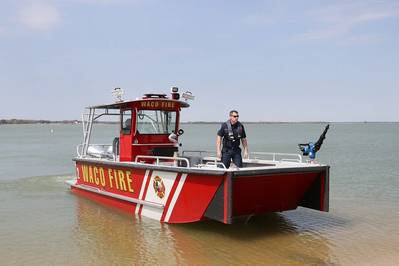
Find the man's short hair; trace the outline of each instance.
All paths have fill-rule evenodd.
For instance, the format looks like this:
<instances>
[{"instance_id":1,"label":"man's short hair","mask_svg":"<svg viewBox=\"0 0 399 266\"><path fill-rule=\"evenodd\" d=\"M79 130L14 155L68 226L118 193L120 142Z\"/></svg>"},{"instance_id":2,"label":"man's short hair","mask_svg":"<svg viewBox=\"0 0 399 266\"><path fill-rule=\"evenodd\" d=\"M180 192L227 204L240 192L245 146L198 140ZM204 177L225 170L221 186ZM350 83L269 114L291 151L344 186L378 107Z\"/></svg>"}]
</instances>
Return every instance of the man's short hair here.
<instances>
[{"instance_id":1,"label":"man's short hair","mask_svg":"<svg viewBox=\"0 0 399 266\"><path fill-rule=\"evenodd\" d=\"M230 116L234 114L232 113L234 113L238 114L238 111L236 110L231 110L229 114Z\"/></svg>"}]
</instances>

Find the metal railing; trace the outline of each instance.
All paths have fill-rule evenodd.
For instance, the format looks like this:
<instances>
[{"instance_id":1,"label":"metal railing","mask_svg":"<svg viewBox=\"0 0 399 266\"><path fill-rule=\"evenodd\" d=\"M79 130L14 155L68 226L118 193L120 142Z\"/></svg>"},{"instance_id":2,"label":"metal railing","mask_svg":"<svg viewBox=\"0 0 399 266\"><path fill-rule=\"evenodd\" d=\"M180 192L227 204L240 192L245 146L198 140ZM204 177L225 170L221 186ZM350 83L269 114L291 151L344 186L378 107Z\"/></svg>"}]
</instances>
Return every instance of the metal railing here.
<instances>
[{"instance_id":1,"label":"metal railing","mask_svg":"<svg viewBox=\"0 0 399 266\"><path fill-rule=\"evenodd\" d=\"M205 165L205 167L211 167L220 168L220 167L224 169L227 169L224 163L220 162L219 163L216 159L215 161L206 162Z\"/></svg>"},{"instance_id":2,"label":"metal railing","mask_svg":"<svg viewBox=\"0 0 399 266\"><path fill-rule=\"evenodd\" d=\"M87 154L88 147L90 142L91 133L95 114L95 109L93 108L89 108L89 114L83 114L82 117L83 137L83 145L81 154L84 156Z\"/></svg>"},{"instance_id":3,"label":"metal railing","mask_svg":"<svg viewBox=\"0 0 399 266\"><path fill-rule=\"evenodd\" d=\"M115 113L110 112L110 110L106 108L102 112L98 113L96 113L96 108L88 107L90 108L86 108L85 113L82 114L82 119L83 137L83 141L82 145L77 147L79 157L86 156L89 146L96 145L101 145L99 144L90 144L90 141L93 127L93 123L98 119L103 116L119 116L120 114L119 112Z\"/></svg>"},{"instance_id":4,"label":"metal railing","mask_svg":"<svg viewBox=\"0 0 399 266\"><path fill-rule=\"evenodd\" d=\"M83 154L82 155L83 151L83 148L84 144L78 144L76 148L77 150L76 149L78 157L80 157L81 158Z\"/></svg>"},{"instance_id":5,"label":"metal railing","mask_svg":"<svg viewBox=\"0 0 399 266\"><path fill-rule=\"evenodd\" d=\"M249 154L249 158L247 159L264 159L271 160L276 162L280 162L284 161L289 162L299 162L299 163L303 162L303 158L300 154L284 153L261 152L260 152L250 152ZM216 156L216 152L212 151L194 150L186 150L188 151L183 151L183 155L186 153L196 153L200 155L198 156L209 155L217 157ZM217 159L214 159L215 163L217 162Z\"/></svg>"},{"instance_id":6,"label":"metal railing","mask_svg":"<svg viewBox=\"0 0 399 266\"><path fill-rule=\"evenodd\" d=\"M183 156L188 153L192 153L197 154L201 157L201 161L205 160L209 161L204 164L200 165L200 167L211 167L227 169L225 165L217 158L216 154L217 153L213 151L195 150L186 150L182 152L182 156ZM210 157L206 157L202 155L210 155Z\"/></svg>"},{"instance_id":7,"label":"metal railing","mask_svg":"<svg viewBox=\"0 0 399 266\"><path fill-rule=\"evenodd\" d=\"M137 155L135 159L135 162L138 163L143 163L138 160L141 159L151 159L155 160L156 164L156 165L160 165L160 162L161 160L168 161L172 160L174 163L174 165L177 165L177 162L182 161L186 162L186 168L190 168L190 163L188 159L187 158L175 157L159 156L141 155Z\"/></svg>"},{"instance_id":8,"label":"metal railing","mask_svg":"<svg viewBox=\"0 0 399 266\"><path fill-rule=\"evenodd\" d=\"M250 159L264 159L262 158L256 157L256 155L265 156L271 157L271 160L274 161L286 161L297 162L301 163L302 161L302 157L300 154L282 153L261 152L260 152L252 152L248 155ZM254 157L252 158L251 157L251 155L254 155Z\"/></svg>"},{"instance_id":9,"label":"metal railing","mask_svg":"<svg viewBox=\"0 0 399 266\"><path fill-rule=\"evenodd\" d=\"M87 147L86 153L85 155L83 154L85 146L84 142L83 144L81 144L77 145L77 153L78 157L83 157L88 155L89 156L99 158L112 158L115 162L116 158L116 154L112 150L113 145L107 144L88 144ZM95 149L97 146L100 149ZM111 147L111 152L109 151L110 149ZM90 148L94 148L94 149L90 149Z\"/></svg>"},{"instance_id":10,"label":"metal railing","mask_svg":"<svg viewBox=\"0 0 399 266\"><path fill-rule=\"evenodd\" d=\"M198 156L202 156L204 154L216 155L216 152L212 151L196 150L184 150L183 152L182 150L182 155L183 157L185 153L196 153L200 155Z\"/></svg>"}]
</instances>

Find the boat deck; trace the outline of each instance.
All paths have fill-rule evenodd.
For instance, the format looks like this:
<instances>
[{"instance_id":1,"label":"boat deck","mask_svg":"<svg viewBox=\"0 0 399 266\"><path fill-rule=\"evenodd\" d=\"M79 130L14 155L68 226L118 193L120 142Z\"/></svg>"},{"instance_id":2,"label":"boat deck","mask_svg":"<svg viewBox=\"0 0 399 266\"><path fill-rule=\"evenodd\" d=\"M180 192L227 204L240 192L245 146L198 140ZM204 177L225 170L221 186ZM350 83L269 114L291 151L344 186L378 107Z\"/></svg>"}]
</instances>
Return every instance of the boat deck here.
<instances>
[{"instance_id":1,"label":"boat deck","mask_svg":"<svg viewBox=\"0 0 399 266\"><path fill-rule=\"evenodd\" d=\"M243 167L239 168L232 164L228 169L214 156L200 156L204 153L211 153L209 152L200 152L200 155L187 155L188 152L183 152L182 157L149 156L145 155L141 156L137 156L136 160L132 162L124 161L120 162L118 158L112 159L108 157L96 157L92 156L80 157L75 158L74 161L78 161L115 166L141 168L183 172L192 173L211 173L215 175L222 175L227 172L234 173L234 175L260 174L265 173L284 173L296 171L311 171L328 167L327 165L323 165L315 162L303 162L302 156L298 154L270 153L253 153L249 155L253 158L243 159ZM266 160L265 157L271 157Z\"/></svg>"}]
</instances>

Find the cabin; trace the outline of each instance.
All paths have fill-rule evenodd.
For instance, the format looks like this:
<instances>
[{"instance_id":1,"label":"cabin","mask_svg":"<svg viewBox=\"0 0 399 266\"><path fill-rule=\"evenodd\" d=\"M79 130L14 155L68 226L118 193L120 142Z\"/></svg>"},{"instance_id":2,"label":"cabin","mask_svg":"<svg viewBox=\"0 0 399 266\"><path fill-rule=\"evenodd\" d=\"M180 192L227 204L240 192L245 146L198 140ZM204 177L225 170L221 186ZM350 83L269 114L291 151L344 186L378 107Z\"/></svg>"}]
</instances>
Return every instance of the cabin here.
<instances>
[{"instance_id":1,"label":"cabin","mask_svg":"<svg viewBox=\"0 0 399 266\"><path fill-rule=\"evenodd\" d=\"M180 113L182 109L190 106L186 101L181 101L177 87L173 87L170 97L165 94L145 94L141 99L130 101L120 101L110 104L87 107L88 113L84 114L83 120L84 136L84 143L78 146L78 153L79 157L94 157L106 159L111 159L122 162L130 162L135 161L140 154L140 161L149 162L153 161L155 157L171 157L177 154L178 148L178 138L185 132L179 128L180 124ZM91 144L90 139L93 123L101 117L115 115L120 116L120 129L119 136L109 142L113 144Z\"/></svg>"}]
</instances>

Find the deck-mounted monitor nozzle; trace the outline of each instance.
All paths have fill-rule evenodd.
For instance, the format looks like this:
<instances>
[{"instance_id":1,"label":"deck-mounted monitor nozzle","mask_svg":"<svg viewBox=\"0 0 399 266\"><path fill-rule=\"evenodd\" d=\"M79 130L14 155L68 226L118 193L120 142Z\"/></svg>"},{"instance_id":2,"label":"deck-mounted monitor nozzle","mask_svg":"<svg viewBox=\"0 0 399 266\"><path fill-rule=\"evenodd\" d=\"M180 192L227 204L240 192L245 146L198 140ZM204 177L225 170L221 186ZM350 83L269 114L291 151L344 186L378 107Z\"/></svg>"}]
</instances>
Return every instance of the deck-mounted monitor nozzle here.
<instances>
[{"instance_id":1,"label":"deck-mounted monitor nozzle","mask_svg":"<svg viewBox=\"0 0 399 266\"><path fill-rule=\"evenodd\" d=\"M171 141L172 143L176 143L178 142L177 138L178 140L178 137L184 134L184 130L182 129L180 129L176 132L173 130L171 134L168 137L169 141Z\"/></svg>"},{"instance_id":2,"label":"deck-mounted monitor nozzle","mask_svg":"<svg viewBox=\"0 0 399 266\"><path fill-rule=\"evenodd\" d=\"M310 161L311 160L313 160L316 158L316 154L320 149L326 136L326 134L329 128L329 123L325 128L323 132L316 143L311 142L304 144L298 144L299 148L303 154L305 156L309 156Z\"/></svg>"}]
</instances>

